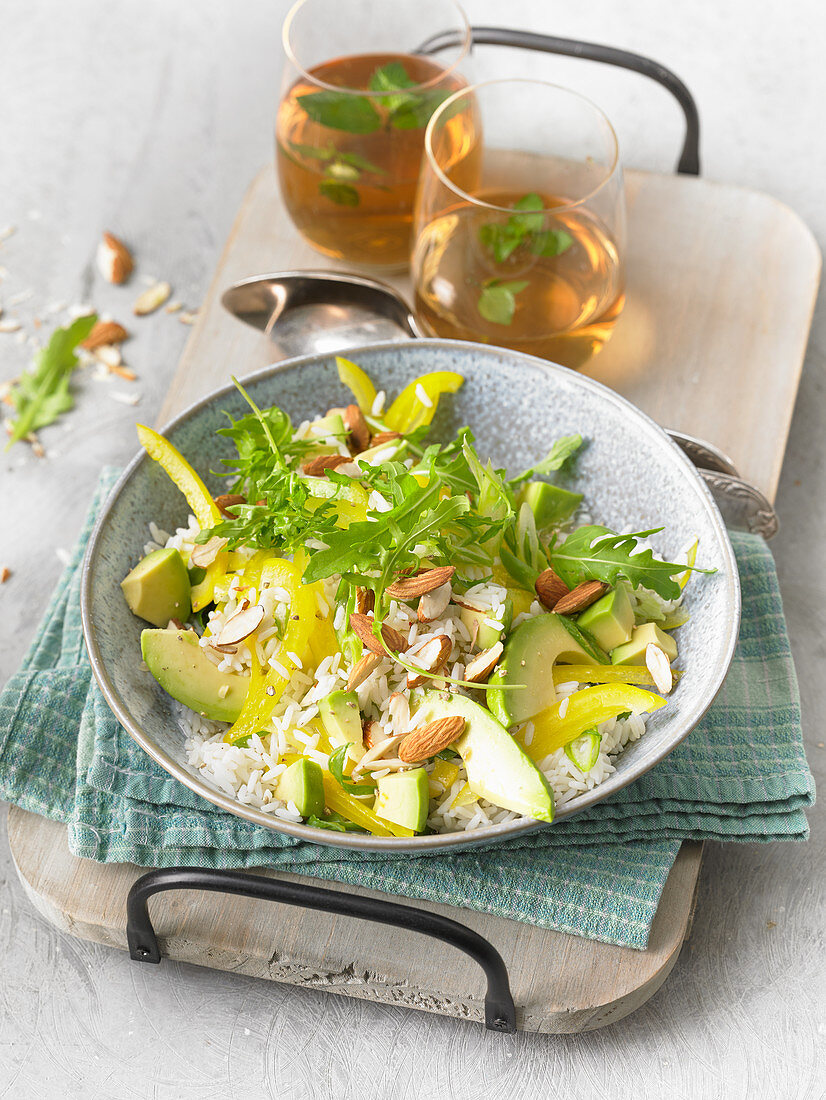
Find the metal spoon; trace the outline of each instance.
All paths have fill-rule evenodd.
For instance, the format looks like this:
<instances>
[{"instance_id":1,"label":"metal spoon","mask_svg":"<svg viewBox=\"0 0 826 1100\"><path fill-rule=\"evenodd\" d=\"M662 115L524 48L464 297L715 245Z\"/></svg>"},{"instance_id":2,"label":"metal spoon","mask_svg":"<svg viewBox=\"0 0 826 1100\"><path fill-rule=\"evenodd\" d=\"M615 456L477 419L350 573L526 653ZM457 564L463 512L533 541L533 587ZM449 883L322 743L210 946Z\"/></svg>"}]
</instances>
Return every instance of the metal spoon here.
<instances>
[{"instance_id":1,"label":"metal spoon","mask_svg":"<svg viewBox=\"0 0 826 1100\"><path fill-rule=\"evenodd\" d=\"M322 354L384 340L403 340L422 335L411 309L402 296L386 284L358 274L317 270L277 272L251 277L232 285L222 296L222 305L240 320L265 333L275 343L276 359L315 353ZM688 456L711 491L727 525L772 538L780 525L772 505L756 487L741 479L731 459L712 444L675 430L665 430Z\"/></svg>"}]
</instances>

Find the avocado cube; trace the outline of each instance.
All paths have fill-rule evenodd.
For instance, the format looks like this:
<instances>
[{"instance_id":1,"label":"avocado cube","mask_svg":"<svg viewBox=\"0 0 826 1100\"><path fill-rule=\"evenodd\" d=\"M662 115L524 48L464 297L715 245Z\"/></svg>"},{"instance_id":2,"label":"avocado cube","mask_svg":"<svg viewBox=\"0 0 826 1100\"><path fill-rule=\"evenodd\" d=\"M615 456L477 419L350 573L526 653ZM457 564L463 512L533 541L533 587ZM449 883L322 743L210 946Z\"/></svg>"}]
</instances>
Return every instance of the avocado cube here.
<instances>
[{"instance_id":1,"label":"avocado cube","mask_svg":"<svg viewBox=\"0 0 826 1100\"><path fill-rule=\"evenodd\" d=\"M378 779L378 788L373 810L378 816L419 833L425 828L429 807L429 780L425 768L417 768L409 771L389 774Z\"/></svg>"},{"instance_id":2,"label":"avocado cube","mask_svg":"<svg viewBox=\"0 0 826 1100\"><path fill-rule=\"evenodd\" d=\"M293 802L301 816L306 818L312 815L320 816L324 813L325 803L322 769L316 761L303 757L289 766L277 779L275 785L275 795L284 802Z\"/></svg>"},{"instance_id":3,"label":"avocado cube","mask_svg":"<svg viewBox=\"0 0 826 1100\"><path fill-rule=\"evenodd\" d=\"M629 665L645 665L645 652L648 644L654 644L664 651L671 663L677 658L677 646L673 638L662 630L653 621L634 628L630 641L614 649L611 655L612 664Z\"/></svg>"},{"instance_id":4,"label":"avocado cube","mask_svg":"<svg viewBox=\"0 0 826 1100\"><path fill-rule=\"evenodd\" d=\"M319 702L319 716L331 744L336 747L345 744L350 746L348 754L355 762L361 759L366 751L363 742L362 722L356 691L337 690L333 692Z\"/></svg>"},{"instance_id":5,"label":"avocado cube","mask_svg":"<svg viewBox=\"0 0 826 1100\"><path fill-rule=\"evenodd\" d=\"M577 619L578 626L589 633L603 649L610 651L630 641L634 625L634 610L627 590L624 585L620 585L602 597L579 615Z\"/></svg>"},{"instance_id":6,"label":"avocado cube","mask_svg":"<svg viewBox=\"0 0 826 1100\"><path fill-rule=\"evenodd\" d=\"M583 494L572 492L547 482L533 481L526 484L519 495L518 504L527 503L533 512L538 531L563 522L573 515L583 500Z\"/></svg>"},{"instance_id":7,"label":"avocado cube","mask_svg":"<svg viewBox=\"0 0 826 1100\"><path fill-rule=\"evenodd\" d=\"M501 625L497 627L492 623L501 621L495 619L490 611L482 611L462 606L460 612L460 617L473 639L475 631L475 645L482 650L486 650L502 639L503 635L510 629L513 617L513 600L508 596L503 603L504 610L502 615Z\"/></svg>"},{"instance_id":8,"label":"avocado cube","mask_svg":"<svg viewBox=\"0 0 826 1100\"><path fill-rule=\"evenodd\" d=\"M206 655L198 643L198 637L193 630L160 629L144 629L141 635L141 653L149 671L164 690L176 700L207 718L215 721L236 722L248 691L250 680L249 676L221 671Z\"/></svg>"},{"instance_id":9,"label":"avocado cube","mask_svg":"<svg viewBox=\"0 0 826 1100\"><path fill-rule=\"evenodd\" d=\"M186 566L179 551L173 548L155 550L143 558L121 582L121 587L128 606L133 613L158 627L166 627L171 618L185 620L191 615L191 586Z\"/></svg>"}]
</instances>

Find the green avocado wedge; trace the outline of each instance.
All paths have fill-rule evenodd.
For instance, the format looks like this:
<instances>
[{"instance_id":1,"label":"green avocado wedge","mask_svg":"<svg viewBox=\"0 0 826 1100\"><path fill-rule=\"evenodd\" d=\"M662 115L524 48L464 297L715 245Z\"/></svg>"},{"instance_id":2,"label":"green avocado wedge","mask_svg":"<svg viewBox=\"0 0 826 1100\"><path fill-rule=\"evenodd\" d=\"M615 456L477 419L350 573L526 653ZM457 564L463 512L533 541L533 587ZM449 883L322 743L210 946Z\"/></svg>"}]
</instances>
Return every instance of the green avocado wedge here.
<instances>
[{"instance_id":1,"label":"green avocado wedge","mask_svg":"<svg viewBox=\"0 0 826 1100\"><path fill-rule=\"evenodd\" d=\"M193 630L147 629L141 633L141 653L149 671L165 691L179 702L211 720L234 723L238 717L249 687L249 677L221 671L205 654L199 645L197 635Z\"/></svg>"},{"instance_id":2,"label":"green avocado wedge","mask_svg":"<svg viewBox=\"0 0 826 1100\"><path fill-rule=\"evenodd\" d=\"M552 612L522 622L507 639L501 660L488 681L486 700L488 708L503 726L508 727L522 723L541 711L555 704L557 700L553 677L553 666L557 661L608 664L610 660L607 654L569 619ZM512 689L510 685L525 685Z\"/></svg>"},{"instance_id":3,"label":"green avocado wedge","mask_svg":"<svg viewBox=\"0 0 826 1100\"><path fill-rule=\"evenodd\" d=\"M378 816L419 833L425 828L429 807L429 782L426 770L422 767L405 772L390 774L379 778L377 782L377 795L372 809Z\"/></svg>"},{"instance_id":4,"label":"green avocado wedge","mask_svg":"<svg viewBox=\"0 0 826 1100\"><path fill-rule=\"evenodd\" d=\"M306 757L292 763L276 780L275 793L284 802L293 802L302 817L319 816L323 814L325 804L322 769L317 762Z\"/></svg>"},{"instance_id":5,"label":"green avocado wedge","mask_svg":"<svg viewBox=\"0 0 826 1100\"><path fill-rule=\"evenodd\" d=\"M133 613L158 627L166 627L171 619L186 620L191 615L191 585L187 569L179 550L172 548L163 548L151 552L142 559L120 583L126 602Z\"/></svg>"},{"instance_id":6,"label":"green avocado wedge","mask_svg":"<svg viewBox=\"0 0 826 1100\"><path fill-rule=\"evenodd\" d=\"M461 757L466 767L469 787L474 794L503 808L543 821L552 822L554 814L554 795L544 776L506 729L483 707L464 696L444 691L430 691L425 694L415 716L417 725L424 725L443 717L459 715L465 718L466 724L464 730L451 746Z\"/></svg>"}]
</instances>

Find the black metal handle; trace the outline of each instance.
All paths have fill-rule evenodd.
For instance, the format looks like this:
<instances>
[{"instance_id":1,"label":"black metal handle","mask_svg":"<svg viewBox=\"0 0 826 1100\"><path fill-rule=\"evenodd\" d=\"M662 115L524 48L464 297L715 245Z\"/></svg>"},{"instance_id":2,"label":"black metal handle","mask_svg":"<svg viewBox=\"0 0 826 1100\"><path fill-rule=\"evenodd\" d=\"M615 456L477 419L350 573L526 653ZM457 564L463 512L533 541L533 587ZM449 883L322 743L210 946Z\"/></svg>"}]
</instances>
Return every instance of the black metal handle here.
<instances>
[{"instance_id":1,"label":"black metal handle","mask_svg":"<svg viewBox=\"0 0 826 1100\"><path fill-rule=\"evenodd\" d=\"M127 935L130 957L138 962L159 963L161 959L157 938L148 913L148 901L154 894L171 890L188 889L228 893L304 907L393 925L437 938L467 953L482 967L487 979L485 1002L485 1024L489 1030L508 1033L516 1032L515 1009L509 986L508 973L503 959L490 942L462 924L434 913L383 900L343 893L286 880L267 878L235 871L223 871L182 867L150 871L133 884L127 899Z\"/></svg>"},{"instance_id":2,"label":"black metal handle","mask_svg":"<svg viewBox=\"0 0 826 1100\"><path fill-rule=\"evenodd\" d=\"M470 27L473 45L500 45L562 55L600 62L633 71L652 79L668 90L678 102L685 116L686 134L677 167L678 174L700 175L699 146L700 121L696 104L687 86L674 72L654 60L630 51L604 45L508 28L488 27ZM457 32L447 31L433 36L421 45L417 52L431 54L458 44L460 40Z\"/></svg>"}]
</instances>

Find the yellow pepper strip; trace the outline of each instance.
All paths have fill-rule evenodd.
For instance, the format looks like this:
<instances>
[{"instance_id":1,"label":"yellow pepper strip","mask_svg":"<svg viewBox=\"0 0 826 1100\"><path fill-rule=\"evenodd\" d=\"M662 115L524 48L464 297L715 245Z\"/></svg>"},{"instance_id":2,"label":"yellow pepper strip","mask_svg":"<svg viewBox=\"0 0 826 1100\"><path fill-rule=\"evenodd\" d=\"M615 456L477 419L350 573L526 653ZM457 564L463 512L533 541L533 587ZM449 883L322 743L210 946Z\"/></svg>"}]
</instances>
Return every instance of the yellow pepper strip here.
<instances>
[{"instance_id":1,"label":"yellow pepper strip","mask_svg":"<svg viewBox=\"0 0 826 1100\"><path fill-rule=\"evenodd\" d=\"M173 482L184 495L201 528L208 529L221 521L222 516L201 478L170 441L151 428L137 424L138 439L152 459L158 462ZM213 600L215 586L220 576L227 571L226 554L220 554L207 569L205 578L192 588L191 599L193 611L199 611Z\"/></svg>"},{"instance_id":2,"label":"yellow pepper strip","mask_svg":"<svg viewBox=\"0 0 826 1100\"><path fill-rule=\"evenodd\" d=\"M459 768L454 764L447 760L435 759L430 779L432 784L436 784L441 788L442 794L451 788L459 773Z\"/></svg>"},{"instance_id":3,"label":"yellow pepper strip","mask_svg":"<svg viewBox=\"0 0 826 1100\"><path fill-rule=\"evenodd\" d=\"M466 782L463 787L458 792L451 805L451 809L457 808L478 801L479 796L473 793Z\"/></svg>"},{"instance_id":4,"label":"yellow pepper strip","mask_svg":"<svg viewBox=\"0 0 826 1100\"><path fill-rule=\"evenodd\" d=\"M316 624L309 640L309 646L312 662L315 668L326 658L331 656L340 651L340 649L330 616L322 617L322 613L316 608Z\"/></svg>"},{"instance_id":5,"label":"yellow pepper strip","mask_svg":"<svg viewBox=\"0 0 826 1100\"><path fill-rule=\"evenodd\" d=\"M639 685L654 686L654 680L646 666L625 666L578 664L555 664L552 671L554 684L573 682L592 684L602 684L619 683ZM675 680L680 678L683 672L673 671Z\"/></svg>"},{"instance_id":6,"label":"yellow pepper strip","mask_svg":"<svg viewBox=\"0 0 826 1100\"><path fill-rule=\"evenodd\" d=\"M376 388L365 371L356 364L342 357L337 356L336 361L339 377L342 383L351 390L360 409L364 412L370 413L377 394Z\"/></svg>"},{"instance_id":7,"label":"yellow pepper strip","mask_svg":"<svg viewBox=\"0 0 826 1100\"><path fill-rule=\"evenodd\" d=\"M692 574L692 567L695 565L699 542L699 539L697 538L689 549L687 555L686 563L689 568L676 579L681 590L685 588Z\"/></svg>"},{"instance_id":8,"label":"yellow pepper strip","mask_svg":"<svg viewBox=\"0 0 826 1100\"><path fill-rule=\"evenodd\" d=\"M330 810L338 813L348 820L377 836L386 837L392 836L409 837L415 835L413 831L381 818L368 807L345 791L331 773L323 770L323 780L326 806Z\"/></svg>"},{"instance_id":9,"label":"yellow pepper strip","mask_svg":"<svg viewBox=\"0 0 826 1100\"><path fill-rule=\"evenodd\" d=\"M535 762L539 762L551 753L578 737L587 730L625 711L634 713L653 712L666 705L666 700L659 696L628 684L610 684L585 688L572 694L568 698L541 712L532 719L534 733L529 745L525 743L524 729L515 736L526 752Z\"/></svg>"},{"instance_id":10,"label":"yellow pepper strip","mask_svg":"<svg viewBox=\"0 0 826 1100\"><path fill-rule=\"evenodd\" d=\"M423 425L430 424L436 411L440 395L446 393L455 393L464 382L463 376L455 372L441 371L426 374L416 379L408 385L394 401L384 418L387 428L406 434ZM419 385L430 402L429 406L425 404L416 393Z\"/></svg>"},{"instance_id":11,"label":"yellow pepper strip","mask_svg":"<svg viewBox=\"0 0 826 1100\"><path fill-rule=\"evenodd\" d=\"M275 659L290 673L297 666L288 653L298 656L302 664L309 663L309 638L318 621L315 617L317 603L312 588L301 584L302 563L271 558L263 563L260 572L260 583L285 588L292 598L287 626ZM268 723L274 707L288 684L288 679L271 667L260 668L254 635L248 642L251 658L251 676L249 689L239 717L223 738L231 744L265 727Z\"/></svg>"}]
</instances>

